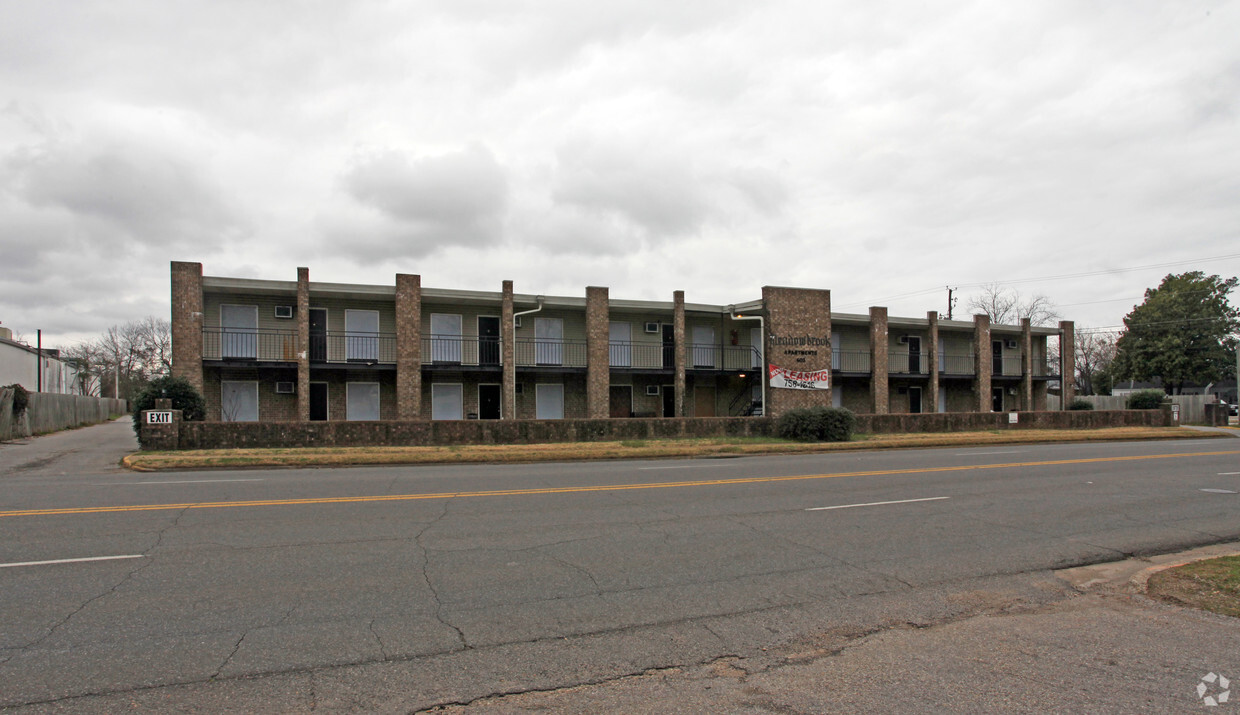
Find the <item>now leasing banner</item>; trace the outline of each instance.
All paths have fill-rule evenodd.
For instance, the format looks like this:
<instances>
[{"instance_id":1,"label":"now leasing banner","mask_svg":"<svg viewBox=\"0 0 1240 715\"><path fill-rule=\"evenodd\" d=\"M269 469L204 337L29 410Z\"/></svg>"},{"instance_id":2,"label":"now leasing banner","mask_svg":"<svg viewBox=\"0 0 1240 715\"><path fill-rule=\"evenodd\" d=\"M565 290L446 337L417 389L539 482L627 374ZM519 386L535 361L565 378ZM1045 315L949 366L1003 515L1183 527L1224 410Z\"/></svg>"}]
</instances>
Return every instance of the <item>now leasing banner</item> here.
<instances>
[{"instance_id":1,"label":"now leasing banner","mask_svg":"<svg viewBox=\"0 0 1240 715\"><path fill-rule=\"evenodd\" d=\"M830 389L830 369L811 372L789 370L773 365L769 365L769 383L772 388L781 388L811 390L817 390Z\"/></svg>"}]
</instances>

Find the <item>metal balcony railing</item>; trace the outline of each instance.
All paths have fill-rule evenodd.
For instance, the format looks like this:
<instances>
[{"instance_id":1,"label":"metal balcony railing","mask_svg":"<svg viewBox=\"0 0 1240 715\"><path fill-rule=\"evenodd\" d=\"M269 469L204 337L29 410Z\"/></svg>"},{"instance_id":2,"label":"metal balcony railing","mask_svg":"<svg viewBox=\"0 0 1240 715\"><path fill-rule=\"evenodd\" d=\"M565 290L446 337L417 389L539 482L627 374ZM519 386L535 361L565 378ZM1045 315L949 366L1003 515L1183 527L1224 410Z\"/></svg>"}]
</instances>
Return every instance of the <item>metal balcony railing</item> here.
<instances>
[{"instance_id":1,"label":"metal balcony railing","mask_svg":"<svg viewBox=\"0 0 1240 715\"><path fill-rule=\"evenodd\" d=\"M946 353L940 355L939 363L939 371L942 374L955 375L975 375L975 357L971 354L954 354Z\"/></svg>"},{"instance_id":2,"label":"metal balcony railing","mask_svg":"<svg viewBox=\"0 0 1240 715\"><path fill-rule=\"evenodd\" d=\"M516 365L520 367L535 367L539 366L583 368L587 366L587 342L580 340L562 340L539 338L529 339L515 339Z\"/></svg>"},{"instance_id":3,"label":"metal balcony railing","mask_svg":"<svg viewBox=\"0 0 1240 715\"><path fill-rule=\"evenodd\" d=\"M382 364L391 364L396 362L396 337L394 333L365 332L361 331L327 331L310 334L309 358L311 362Z\"/></svg>"},{"instance_id":4,"label":"metal balcony railing","mask_svg":"<svg viewBox=\"0 0 1240 715\"><path fill-rule=\"evenodd\" d=\"M1060 368L1058 361L1035 357L1033 363L1034 376L1041 377L1055 377L1059 376Z\"/></svg>"},{"instance_id":5,"label":"metal balcony railing","mask_svg":"<svg viewBox=\"0 0 1240 715\"><path fill-rule=\"evenodd\" d=\"M432 334L421 339L421 360L423 364L475 366L499 366L502 362L502 351L500 339L496 337L485 337Z\"/></svg>"},{"instance_id":6,"label":"metal balcony railing","mask_svg":"<svg viewBox=\"0 0 1240 715\"><path fill-rule=\"evenodd\" d=\"M888 372L895 374L928 374L929 369L928 354L923 352L901 352L888 354Z\"/></svg>"},{"instance_id":7,"label":"metal balcony railing","mask_svg":"<svg viewBox=\"0 0 1240 715\"><path fill-rule=\"evenodd\" d=\"M298 339L296 331L261 329L246 329L211 327L204 327L203 332L203 360L252 360L258 362L296 362L298 358Z\"/></svg>"},{"instance_id":8,"label":"metal balcony railing","mask_svg":"<svg viewBox=\"0 0 1240 715\"><path fill-rule=\"evenodd\" d=\"M674 369L674 348L657 343L640 343L628 341L610 341L609 346L609 366L616 368L661 369Z\"/></svg>"},{"instance_id":9,"label":"metal balcony railing","mask_svg":"<svg viewBox=\"0 0 1240 715\"><path fill-rule=\"evenodd\" d=\"M867 373L871 371L871 354L867 351L835 350L832 354L832 370L844 372Z\"/></svg>"},{"instance_id":10,"label":"metal balcony railing","mask_svg":"<svg viewBox=\"0 0 1240 715\"><path fill-rule=\"evenodd\" d=\"M756 370L761 368L762 359L760 350L753 346L740 346L709 344L688 344L687 369L734 371Z\"/></svg>"},{"instance_id":11,"label":"metal balcony railing","mask_svg":"<svg viewBox=\"0 0 1240 715\"><path fill-rule=\"evenodd\" d=\"M997 357L992 358L992 368L994 376L1021 376L1023 371L1022 366L1022 358L1019 356L1006 356L1001 358Z\"/></svg>"}]
</instances>

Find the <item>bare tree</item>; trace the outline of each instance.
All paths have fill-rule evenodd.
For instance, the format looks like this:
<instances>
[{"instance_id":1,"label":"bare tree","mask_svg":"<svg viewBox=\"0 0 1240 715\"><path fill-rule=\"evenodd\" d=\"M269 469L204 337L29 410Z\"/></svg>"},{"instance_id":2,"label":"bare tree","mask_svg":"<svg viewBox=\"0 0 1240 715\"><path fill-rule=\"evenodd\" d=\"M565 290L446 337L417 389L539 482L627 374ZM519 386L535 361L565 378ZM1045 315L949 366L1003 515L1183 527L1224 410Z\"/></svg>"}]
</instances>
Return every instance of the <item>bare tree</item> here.
<instances>
[{"instance_id":1,"label":"bare tree","mask_svg":"<svg viewBox=\"0 0 1240 715\"><path fill-rule=\"evenodd\" d=\"M1110 333L1100 332L1091 333L1085 332L1075 332L1075 360L1077 384L1082 394L1090 395L1102 392L1110 393L1110 378L1105 374L1116 356L1116 336Z\"/></svg>"},{"instance_id":2,"label":"bare tree","mask_svg":"<svg viewBox=\"0 0 1240 715\"><path fill-rule=\"evenodd\" d=\"M981 287L981 293L970 298L967 304L968 309L974 313L987 315L992 324L1016 324L1027 317L1034 326L1051 324L1060 317L1052 301L1046 296L1038 293L1026 298L1016 290L994 282Z\"/></svg>"},{"instance_id":3,"label":"bare tree","mask_svg":"<svg viewBox=\"0 0 1240 715\"><path fill-rule=\"evenodd\" d=\"M143 319L112 326L96 339L62 349L62 354L69 356L86 368L84 390L88 394L112 395L131 399L153 378L171 373L171 330L169 321L152 317Z\"/></svg>"}]
</instances>

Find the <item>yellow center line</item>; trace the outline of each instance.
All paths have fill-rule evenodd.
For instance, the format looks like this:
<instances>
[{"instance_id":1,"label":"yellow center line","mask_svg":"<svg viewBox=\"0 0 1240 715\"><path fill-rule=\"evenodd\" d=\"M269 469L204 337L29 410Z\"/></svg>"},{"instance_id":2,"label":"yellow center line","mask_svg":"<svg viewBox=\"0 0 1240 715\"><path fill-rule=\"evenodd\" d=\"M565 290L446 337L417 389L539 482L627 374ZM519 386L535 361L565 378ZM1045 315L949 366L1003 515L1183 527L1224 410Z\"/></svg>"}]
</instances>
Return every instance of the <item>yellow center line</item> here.
<instances>
[{"instance_id":1,"label":"yellow center line","mask_svg":"<svg viewBox=\"0 0 1240 715\"><path fill-rule=\"evenodd\" d=\"M166 510L305 505L447 499L478 497L517 496L676 488L754 484L854 477L879 476L1036 467L1233 455L1240 455L1238 451L1225 451L1093 458L973 465L962 465L823 474L700 480L607 485L448 492L417 494L211 502L196 502L161 504L17 510L0 512L0 517L40 516Z\"/></svg>"}]
</instances>

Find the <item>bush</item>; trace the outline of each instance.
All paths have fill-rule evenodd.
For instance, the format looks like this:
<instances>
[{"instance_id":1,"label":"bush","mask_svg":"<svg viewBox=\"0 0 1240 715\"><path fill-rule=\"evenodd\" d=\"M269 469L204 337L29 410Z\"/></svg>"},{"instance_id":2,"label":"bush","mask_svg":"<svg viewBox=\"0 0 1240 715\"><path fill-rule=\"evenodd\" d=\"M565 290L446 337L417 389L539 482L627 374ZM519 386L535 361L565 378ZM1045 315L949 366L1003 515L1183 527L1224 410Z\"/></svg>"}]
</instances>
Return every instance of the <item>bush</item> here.
<instances>
[{"instance_id":1,"label":"bush","mask_svg":"<svg viewBox=\"0 0 1240 715\"><path fill-rule=\"evenodd\" d=\"M4 387L14 390L12 409L12 414L14 418L18 418L27 410L29 403L29 392L20 384L15 383Z\"/></svg>"},{"instance_id":2,"label":"bush","mask_svg":"<svg viewBox=\"0 0 1240 715\"><path fill-rule=\"evenodd\" d=\"M1094 406L1092 402L1080 398L1072 400L1068 407L1069 410L1080 411L1089 411L1094 409Z\"/></svg>"},{"instance_id":3,"label":"bush","mask_svg":"<svg viewBox=\"0 0 1240 715\"><path fill-rule=\"evenodd\" d=\"M182 410L183 421L202 421L205 417L205 402L203 396L184 378L164 376L154 379L148 385L133 401L133 425L136 433L141 434L141 411L154 409L156 399L167 398L172 399L172 409Z\"/></svg>"},{"instance_id":4,"label":"bush","mask_svg":"<svg viewBox=\"0 0 1240 715\"><path fill-rule=\"evenodd\" d=\"M1138 409L1158 409L1164 400L1165 396L1164 392L1160 390L1142 390L1133 393L1127 397L1126 404L1127 409L1137 410Z\"/></svg>"},{"instance_id":5,"label":"bush","mask_svg":"<svg viewBox=\"0 0 1240 715\"><path fill-rule=\"evenodd\" d=\"M777 420L776 429L779 436L788 439L807 442L812 441L826 442L849 441L856 424L855 416L851 411L841 408L816 407L796 409L784 414Z\"/></svg>"}]
</instances>

